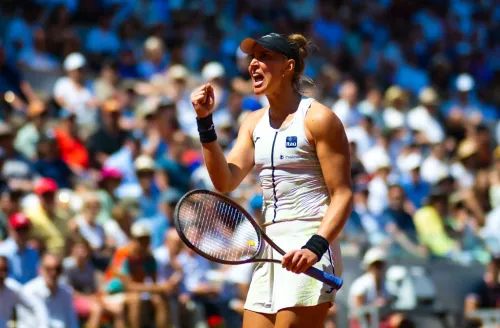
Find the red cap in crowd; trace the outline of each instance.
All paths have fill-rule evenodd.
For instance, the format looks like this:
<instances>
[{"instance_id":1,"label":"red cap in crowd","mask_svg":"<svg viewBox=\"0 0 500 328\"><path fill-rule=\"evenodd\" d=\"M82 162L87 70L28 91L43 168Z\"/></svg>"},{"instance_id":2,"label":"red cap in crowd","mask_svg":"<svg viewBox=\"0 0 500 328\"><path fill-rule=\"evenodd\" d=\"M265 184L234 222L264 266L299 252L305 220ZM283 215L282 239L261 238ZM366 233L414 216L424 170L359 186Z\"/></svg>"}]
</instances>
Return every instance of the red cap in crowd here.
<instances>
[{"instance_id":1,"label":"red cap in crowd","mask_svg":"<svg viewBox=\"0 0 500 328\"><path fill-rule=\"evenodd\" d=\"M9 225L14 229L26 228L31 226L31 222L23 213L17 212L19 213L12 214L9 218Z\"/></svg>"},{"instance_id":2,"label":"red cap in crowd","mask_svg":"<svg viewBox=\"0 0 500 328\"><path fill-rule=\"evenodd\" d=\"M101 181L107 179L120 179L124 176L123 175L120 170L119 170L115 168L103 168L101 171L100 175Z\"/></svg>"},{"instance_id":3,"label":"red cap in crowd","mask_svg":"<svg viewBox=\"0 0 500 328\"><path fill-rule=\"evenodd\" d=\"M37 195L41 195L45 193L53 192L57 192L58 187L57 183L52 179L48 178L43 178L34 183L34 191Z\"/></svg>"}]
</instances>

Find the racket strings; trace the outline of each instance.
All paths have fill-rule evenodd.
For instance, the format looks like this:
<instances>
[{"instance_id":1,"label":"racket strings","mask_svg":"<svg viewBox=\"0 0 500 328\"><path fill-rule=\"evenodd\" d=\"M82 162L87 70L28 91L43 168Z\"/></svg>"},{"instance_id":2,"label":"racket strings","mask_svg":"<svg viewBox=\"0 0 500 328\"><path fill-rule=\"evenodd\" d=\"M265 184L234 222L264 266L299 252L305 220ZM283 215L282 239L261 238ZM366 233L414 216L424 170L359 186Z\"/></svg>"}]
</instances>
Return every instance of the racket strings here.
<instances>
[{"instance_id":1,"label":"racket strings","mask_svg":"<svg viewBox=\"0 0 500 328\"><path fill-rule=\"evenodd\" d=\"M231 262L248 260L254 257L258 252L260 248L260 237L254 226L250 222L248 218L237 208L214 195L208 194L195 194L183 200L178 209L178 218L182 232L191 244L200 251L216 259Z\"/></svg>"}]
</instances>

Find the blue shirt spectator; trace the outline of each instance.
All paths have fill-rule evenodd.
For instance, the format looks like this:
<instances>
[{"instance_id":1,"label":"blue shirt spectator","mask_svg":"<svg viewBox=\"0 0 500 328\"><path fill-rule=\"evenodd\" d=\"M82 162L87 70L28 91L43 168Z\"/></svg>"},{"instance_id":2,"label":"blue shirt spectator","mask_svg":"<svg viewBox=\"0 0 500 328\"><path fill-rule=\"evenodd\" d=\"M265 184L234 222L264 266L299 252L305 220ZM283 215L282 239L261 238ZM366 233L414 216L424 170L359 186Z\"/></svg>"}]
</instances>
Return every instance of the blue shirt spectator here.
<instances>
[{"instance_id":1,"label":"blue shirt spectator","mask_svg":"<svg viewBox=\"0 0 500 328\"><path fill-rule=\"evenodd\" d=\"M100 17L99 27L96 27L91 30L87 36L86 43L86 48L88 52L98 54L117 54L120 48L120 40L118 36L115 32L110 29L111 15L107 14Z\"/></svg>"},{"instance_id":2,"label":"blue shirt spectator","mask_svg":"<svg viewBox=\"0 0 500 328\"><path fill-rule=\"evenodd\" d=\"M10 237L0 244L0 255L6 257L9 262L9 276L22 284L24 284L38 276L38 271L39 255L37 251L27 245L31 223L29 219L22 213L15 213L9 217L9 233Z\"/></svg>"},{"instance_id":3,"label":"blue shirt spectator","mask_svg":"<svg viewBox=\"0 0 500 328\"><path fill-rule=\"evenodd\" d=\"M401 184L404 190L407 197L411 202L415 208L419 208L423 206L425 200L429 194L431 189L431 185L423 180L417 172L418 176L411 178L404 178Z\"/></svg>"}]
</instances>

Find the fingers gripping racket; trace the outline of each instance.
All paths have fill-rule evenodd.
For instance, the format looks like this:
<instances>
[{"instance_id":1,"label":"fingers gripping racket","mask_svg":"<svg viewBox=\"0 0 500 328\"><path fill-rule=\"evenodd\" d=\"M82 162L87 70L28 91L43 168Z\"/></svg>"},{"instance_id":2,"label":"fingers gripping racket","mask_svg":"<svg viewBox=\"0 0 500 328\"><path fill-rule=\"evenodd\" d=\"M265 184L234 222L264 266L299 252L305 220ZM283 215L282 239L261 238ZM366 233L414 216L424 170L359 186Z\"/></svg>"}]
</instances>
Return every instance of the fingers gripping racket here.
<instances>
[{"instance_id":1,"label":"fingers gripping racket","mask_svg":"<svg viewBox=\"0 0 500 328\"><path fill-rule=\"evenodd\" d=\"M184 195L178 203L175 210L174 223L179 236L187 246L200 255L214 262L233 265L254 262L266 262L281 263L281 260L262 258L265 242L282 255L285 255L285 251L275 244L264 232L257 222L240 206L225 196L206 190L194 190ZM304 273L336 289L341 289L343 280L313 267L311 267Z\"/></svg>"}]
</instances>

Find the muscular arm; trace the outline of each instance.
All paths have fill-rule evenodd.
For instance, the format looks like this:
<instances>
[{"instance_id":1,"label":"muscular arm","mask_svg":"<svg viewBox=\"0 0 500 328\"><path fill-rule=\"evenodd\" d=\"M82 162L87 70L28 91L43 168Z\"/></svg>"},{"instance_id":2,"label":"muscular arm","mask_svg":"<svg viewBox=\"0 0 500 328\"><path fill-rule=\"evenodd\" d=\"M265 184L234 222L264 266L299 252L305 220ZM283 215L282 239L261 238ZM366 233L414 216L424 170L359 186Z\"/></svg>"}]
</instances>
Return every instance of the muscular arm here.
<instances>
[{"instance_id":1,"label":"muscular arm","mask_svg":"<svg viewBox=\"0 0 500 328\"><path fill-rule=\"evenodd\" d=\"M202 144L204 158L210 177L215 188L220 192L227 193L236 189L243 179L250 171L254 165L254 146L252 138L252 134L255 124L260 116L259 110L248 115L240 128L236 142L226 159L222 150L216 141Z\"/></svg>"},{"instance_id":2,"label":"muscular arm","mask_svg":"<svg viewBox=\"0 0 500 328\"><path fill-rule=\"evenodd\" d=\"M329 109L318 103L313 103L306 118L306 128L309 132L314 142L317 154L323 174L331 199L330 204L324 217L317 233L326 239L331 243L337 238L348 218L352 210L352 192L350 170L350 155L348 142L343 125L336 115Z\"/></svg>"}]
</instances>

